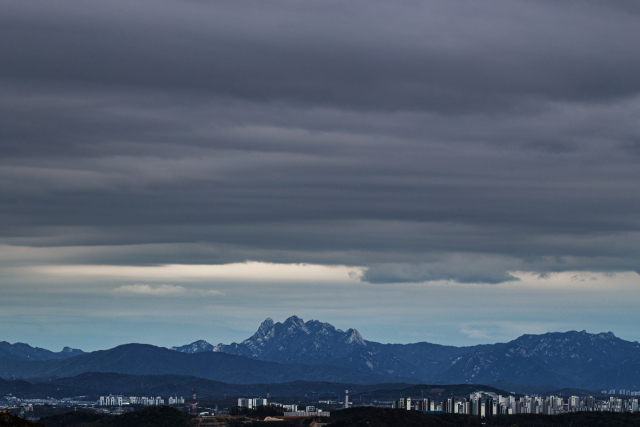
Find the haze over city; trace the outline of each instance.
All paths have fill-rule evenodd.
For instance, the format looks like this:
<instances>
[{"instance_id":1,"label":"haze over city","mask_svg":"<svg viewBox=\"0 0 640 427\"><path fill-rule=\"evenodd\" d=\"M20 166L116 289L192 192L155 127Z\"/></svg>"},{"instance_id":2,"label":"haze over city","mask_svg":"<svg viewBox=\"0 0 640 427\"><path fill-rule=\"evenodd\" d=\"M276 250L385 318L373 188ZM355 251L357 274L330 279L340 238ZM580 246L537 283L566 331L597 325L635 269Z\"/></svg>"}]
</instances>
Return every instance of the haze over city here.
<instances>
[{"instance_id":1,"label":"haze over city","mask_svg":"<svg viewBox=\"0 0 640 427\"><path fill-rule=\"evenodd\" d=\"M110 1L2 1L0 10L0 341L23 342L57 351L66 346L91 351L137 341L170 348L202 339L214 344L238 342L250 336L267 316L281 322L293 315L355 329L366 339L386 343L430 342L460 346L510 341L525 333L564 331L612 332L627 341L639 341L640 260L640 52L634 48L640 36L640 6L637 2L496 0L484 2L437 0L422 2L343 1L295 2L280 0L235 2L158 0Z\"/></svg>"}]
</instances>

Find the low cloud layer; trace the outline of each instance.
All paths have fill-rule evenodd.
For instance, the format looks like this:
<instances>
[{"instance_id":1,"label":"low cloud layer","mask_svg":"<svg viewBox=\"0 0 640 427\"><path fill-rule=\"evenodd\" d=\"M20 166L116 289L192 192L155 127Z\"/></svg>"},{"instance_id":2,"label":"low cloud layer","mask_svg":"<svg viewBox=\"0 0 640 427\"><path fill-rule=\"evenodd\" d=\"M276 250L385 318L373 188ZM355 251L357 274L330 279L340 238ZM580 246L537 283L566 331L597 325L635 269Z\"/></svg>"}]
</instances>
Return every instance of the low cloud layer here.
<instances>
[{"instance_id":1,"label":"low cloud layer","mask_svg":"<svg viewBox=\"0 0 640 427\"><path fill-rule=\"evenodd\" d=\"M143 284L136 284L132 285L123 285L115 289L113 293L120 294L151 295L152 296L173 296L185 294L186 292L185 288L181 286L166 285L166 284L154 286Z\"/></svg>"},{"instance_id":2,"label":"low cloud layer","mask_svg":"<svg viewBox=\"0 0 640 427\"><path fill-rule=\"evenodd\" d=\"M162 284L158 285L148 284L133 284L131 285L121 285L113 290L113 294L120 296L129 296L133 295L159 297L206 297L221 296L224 294L219 291L211 289L188 289L183 286L177 285Z\"/></svg>"},{"instance_id":3,"label":"low cloud layer","mask_svg":"<svg viewBox=\"0 0 640 427\"><path fill-rule=\"evenodd\" d=\"M430 263L393 263L373 264L365 273L363 279L372 283L413 282L426 282L444 280L449 280L461 283L480 283L493 284L520 280L508 272L517 269L518 260L478 255L467 256L459 254L442 256Z\"/></svg>"}]
</instances>

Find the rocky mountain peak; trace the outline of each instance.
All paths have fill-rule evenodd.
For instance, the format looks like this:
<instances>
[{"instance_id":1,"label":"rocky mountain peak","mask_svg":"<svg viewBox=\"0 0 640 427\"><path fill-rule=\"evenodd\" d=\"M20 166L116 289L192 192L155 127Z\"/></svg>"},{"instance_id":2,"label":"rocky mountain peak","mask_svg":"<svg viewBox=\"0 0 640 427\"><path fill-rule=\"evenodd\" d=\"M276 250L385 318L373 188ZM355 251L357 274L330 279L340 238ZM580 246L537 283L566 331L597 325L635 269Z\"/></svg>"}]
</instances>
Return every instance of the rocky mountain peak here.
<instances>
[{"instance_id":1,"label":"rocky mountain peak","mask_svg":"<svg viewBox=\"0 0 640 427\"><path fill-rule=\"evenodd\" d=\"M298 316L293 315L281 323L269 318L262 322L257 331L249 338L240 343L220 344L213 348L213 351L239 355L261 360L273 361L283 363L327 363L338 358L344 357L356 348L366 346L364 339L355 329L350 329L345 332L336 328L332 325L315 320L310 320L306 322Z\"/></svg>"},{"instance_id":2,"label":"rocky mountain peak","mask_svg":"<svg viewBox=\"0 0 640 427\"><path fill-rule=\"evenodd\" d=\"M273 319L269 318L266 319L266 320L262 322L258 329L258 332L265 334L269 332L274 326L275 323L274 323Z\"/></svg>"},{"instance_id":3,"label":"rocky mountain peak","mask_svg":"<svg viewBox=\"0 0 640 427\"><path fill-rule=\"evenodd\" d=\"M195 353L206 351L215 351L212 345L206 341L202 340L198 340L190 344L178 347L172 347L171 350L177 351L190 354Z\"/></svg>"},{"instance_id":4,"label":"rocky mountain peak","mask_svg":"<svg viewBox=\"0 0 640 427\"><path fill-rule=\"evenodd\" d=\"M366 344L363 338L360 334L356 329L352 329L350 328L345 332L346 337L345 342L348 344L354 344L359 345L366 346Z\"/></svg>"},{"instance_id":5,"label":"rocky mountain peak","mask_svg":"<svg viewBox=\"0 0 640 427\"><path fill-rule=\"evenodd\" d=\"M303 319L299 318L299 317L294 315L290 317L283 322L283 325L287 327L290 331L295 331L293 330L299 329L306 332L306 333L310 333Z\"/></svg>"},{"instance_id":6,"label":"rocky mountain peak","mask_svg":"<svg viewBox=\"0 0 640 427\"><path fill-rule=\"evenodd\" d=\"M598 334L599 338L604 339L615 339L616 337L613 332L608 332L606 333L602 333Z\"/></svg>"}]
</instances>

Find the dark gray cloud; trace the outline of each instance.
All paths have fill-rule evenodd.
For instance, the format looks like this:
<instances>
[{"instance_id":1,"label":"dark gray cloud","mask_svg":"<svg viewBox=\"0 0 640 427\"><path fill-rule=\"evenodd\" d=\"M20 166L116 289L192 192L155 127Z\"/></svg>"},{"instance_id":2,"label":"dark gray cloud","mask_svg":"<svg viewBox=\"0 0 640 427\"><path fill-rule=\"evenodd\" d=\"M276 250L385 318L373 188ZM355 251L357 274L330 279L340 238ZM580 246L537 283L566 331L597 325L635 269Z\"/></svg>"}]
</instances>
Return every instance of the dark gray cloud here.
<instances>
[{"instance_id":1,"label":"dark gray cloud","mask_svg":"<svg viewBox=\"0 0 640 427\"><path fill-rule=\"evenodd\" d=\"M452 2L408 3L392 7L381 2L365 2L292 5L287 2L251 2L240 6L222 2L139 2L132 5L120 1L98 8L72 2L4 6L1 48L7 57L1 75L11 78L187 91L259 101L281 100L308 105L322 105L346 108L396 110L416 109L443 112L466 112L478 109L509 108L541 98L574 101L595 101L627 96L640 88L635 75L640 57L628 49L629 41L637 36L636 16L596 3L493 2L490 6Z\"/></svg>"},{"instance_id":2,"label":"dark gray cloud","mask_svg":"<svg viewBox=\"0 0 640 427\"><path fill-rule=\"evenodd\" d=\"M244 3L192 1L124 2L34 2L4 3L0 8L0 195L0 235L4 243L14 245L88 247L86 254L72 253L58 262L133 264L224 263L248 260L358 265L369 267L363 279L375 283L437 280L494 283L512 279L511 271L553 272L577 270L639 271L640 200L637 196L639 176L640 53L632 46L640 35L640 17L635 3L518 1L417 3L355 2L293 3L282 1Z\"/></svg>"}]
</instances>

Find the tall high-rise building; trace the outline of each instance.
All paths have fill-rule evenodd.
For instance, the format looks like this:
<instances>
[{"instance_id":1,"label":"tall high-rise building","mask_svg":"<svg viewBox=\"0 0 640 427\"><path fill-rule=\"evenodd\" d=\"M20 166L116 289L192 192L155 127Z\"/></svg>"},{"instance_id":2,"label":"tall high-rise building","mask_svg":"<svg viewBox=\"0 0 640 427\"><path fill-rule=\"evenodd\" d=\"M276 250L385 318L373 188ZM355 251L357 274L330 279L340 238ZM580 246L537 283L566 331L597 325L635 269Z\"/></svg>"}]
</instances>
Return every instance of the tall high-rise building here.
<instances>
[{"instance_id":1,"label":"tall high-rise building","mask_svg":"<svg viewBox=\"0 0 640 427\"><path fill-rule=\"evenodd\" d=\"M592 411L595 406L595 398L592 396L587 396L585 399L585 406Z\"/></svg>"},{"instance_id":2,"label":"tall high-rise building","mask_svg":"<svg viewBox=\"0 0 640 427\"><path fill-rule=\"evenodd\" d=\"M404 409L409 410L413 409L412 408L411 398L410 397L406 397L402 400L404 400Z\"/></svg>"}]
</instances>

